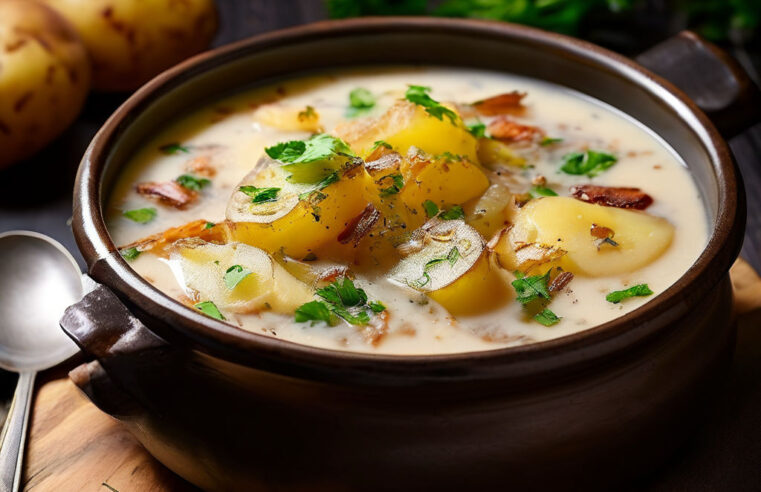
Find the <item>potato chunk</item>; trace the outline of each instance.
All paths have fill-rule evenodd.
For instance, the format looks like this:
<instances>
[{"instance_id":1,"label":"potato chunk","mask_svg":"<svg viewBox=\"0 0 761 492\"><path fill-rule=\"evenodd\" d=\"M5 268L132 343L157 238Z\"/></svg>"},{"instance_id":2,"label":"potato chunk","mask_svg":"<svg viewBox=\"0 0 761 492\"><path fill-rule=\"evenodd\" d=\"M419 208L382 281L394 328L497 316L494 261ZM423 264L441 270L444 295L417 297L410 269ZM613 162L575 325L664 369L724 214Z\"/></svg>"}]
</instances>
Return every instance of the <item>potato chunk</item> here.
<instances>
[{"instance_id":1,"label":"potato chunk","mask_svg":"<svg viewBox=\"0 0 761 492\"><path fill-rule=\"evenodd\" d=\"M261 248L271 253L282 249L283 254L301 259L320 246L331 241L337 241L337 237L346 227L351 219L359 215L369 202L373 185L372 179L361 165L338 171L335 176L337 180L320 189L320 184L309 184L292 183L287 180L287 173L276 163L270 161L247 176L239 185L228 203L227 214L232 239ZM262 199L258 203L256 196L240 190L252 190L276 189L271 199Z\"/></svg>"},{"instance_id":2,"label":"potato chunk","mask_svg":"<svg viewBox=\"0 0 761 492\"><path fill-rule=\"evenodd\" d=\"M434 219L417 231L413 239L413 243L417 242L417 248L413 247L407 249L417 250L404 258L390 273L390 278L398 283L426 293L454 315L473 314L493 309L505 303L510 296L505 283L497 270L491 264L488 251L482 238L477 231L460 220L442 221Z\"/></svg>"},{"instance_id":3,"label":"potato chunk","mask_svg":"<svg viewBox=\"0 0 761 492\"><path fill-rule=\"evenodd\" d=\"M495 248L503 265L507 268L518 268L509 260L526 244L534 244L541 247L563 250L567 253L547 265L557 264L565 270L578 274L596 277L621 274L639 269L655 260L667 249L672 240L674 228L667 220L637 211L608 207L587 203L568 197L548 197L530 201L517 213L514 226L503 238ZM603 241L594 233L603 228L610 229L610 241Z\"/></svg>"},{"instance_id":4,"label":"potato chunk","mask_svg":"<svg viewBox=\"0 0 761 492\"><path fill-rule=\"evenodd\" d=\"M272 103L263 105L256 109L253 115L254 120L262 124L284 131L299 131L317 133L322 132L322 127L320 123L320 116L313 107L309 106L302 108L297 108L287 107L278 103Z\"/></svg>"},{"instance_id":5,"label":"potato chunk","mask_svg":"<svg viewBox=\"0 0 761 492\"><path fill-rule=\"evenodd\" d=\"M367 157L372 151L375 141L384 140L403 156L414 146L431 155L439 155L448 152L452 154L465 156L472 162L478 163L477 141L468 131L460 119L455 125L447 118L439 119L430 115L421 107L407 101L398 101L380 118L354 121L338 126L335 130L336 134L349 144L361 157Z\"/></svg>"},{"instance_id":6,"label":"potato chunk","mask_svg":"<svg viewBox=\"0 0 761 492\"><path fill-rule=\"evenodd\" d=\"M212 300L220 310L238 313L248 313L268 309L282 313L290 314L300 305L312 299L313 293L308 286L295 278L261 249L239 243L230 243L223 245L212 244L196 239L178 241L173 245L170 260L178 280L191 298L200 301Z\"/></svg>"}]
</instances>

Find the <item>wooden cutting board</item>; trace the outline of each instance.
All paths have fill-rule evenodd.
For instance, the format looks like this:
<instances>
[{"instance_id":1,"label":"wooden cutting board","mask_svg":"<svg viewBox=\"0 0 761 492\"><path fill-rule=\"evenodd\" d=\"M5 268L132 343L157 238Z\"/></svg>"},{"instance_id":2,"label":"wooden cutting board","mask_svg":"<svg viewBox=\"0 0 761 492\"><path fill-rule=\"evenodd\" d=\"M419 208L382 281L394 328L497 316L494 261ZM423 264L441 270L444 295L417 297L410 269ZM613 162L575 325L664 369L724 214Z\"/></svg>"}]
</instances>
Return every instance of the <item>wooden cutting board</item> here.
<instances>
[{"instance_id":1,"label":"wooden cutting board","mask_svg":"<svg viewBox=\"0 0 761 492\"><path fill-rule=\"evenodd\" d=\"M83 396L66 376L70 367L59 367L40 376L30 422L29 438L23 475L24 490L39 492L54 491L58 492L81 491L113 492L194 491L198 489L183 481L151 457L133 437L115 420L101 412ZM761 279L745 261L739 259L731 270L736 299L736 309L741 316L761 310Z\"/></svg>"}]
</instances>

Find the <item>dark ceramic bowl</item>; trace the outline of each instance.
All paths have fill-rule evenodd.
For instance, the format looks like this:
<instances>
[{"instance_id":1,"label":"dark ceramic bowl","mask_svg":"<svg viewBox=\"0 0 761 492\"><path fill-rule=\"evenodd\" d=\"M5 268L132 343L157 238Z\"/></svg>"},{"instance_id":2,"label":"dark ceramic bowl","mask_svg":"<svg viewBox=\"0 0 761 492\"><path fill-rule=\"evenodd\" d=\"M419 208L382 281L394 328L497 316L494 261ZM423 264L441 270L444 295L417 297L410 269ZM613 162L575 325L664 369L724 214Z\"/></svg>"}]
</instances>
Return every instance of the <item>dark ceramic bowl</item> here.
<instances>
[{"instance_id":1,"label":"dark ceramic bowl","mask_svg":"<svg viewBox=\"0 0 761 492\"><path fill-rule=\"evenodd\" d=\"M697 421L729 364L735 334L728 272L743 239L745 208L740 177L724 140L704 112L680 90L633 61L576 39L504 23L416 18L385 18L320 23L256 37L198 56L158 76L129 99L99 131L83 159L75 188L74 231L92 277L102 284L66 313L61 325L94 361L73 371L72 378L100 408L123 421L152 454L183 477L209 490L501 489L511 487L540 489L558 483L565 489L606 486L645 472L669 455ZM356 65L414 63L485 68L534 77L567 86L619 108L660 134L687 162L703 196L713 231L704 253L676 284L640 309L593 329L542 343L485 352L426 356L395 356L349 353L310 347L247 332L204 316L166 296L138 276L120 256L106 229L101 209L117 175L135 148L179 114L229 92L308 71ZM693 34L685 33L644 54L641 60L684 86L728 135L758 118L754 87L732 61Z\"/></svg>"}]
</instances>

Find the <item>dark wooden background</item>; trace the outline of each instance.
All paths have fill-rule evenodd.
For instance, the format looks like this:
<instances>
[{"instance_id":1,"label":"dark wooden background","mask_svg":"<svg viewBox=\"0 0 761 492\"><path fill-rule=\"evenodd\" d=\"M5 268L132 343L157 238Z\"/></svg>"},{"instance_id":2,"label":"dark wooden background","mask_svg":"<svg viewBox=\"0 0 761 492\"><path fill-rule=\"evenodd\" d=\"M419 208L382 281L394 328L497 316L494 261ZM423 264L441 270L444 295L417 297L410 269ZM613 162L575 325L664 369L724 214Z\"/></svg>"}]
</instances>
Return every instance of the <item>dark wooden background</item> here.
<instances>
[{"instance_id":1,"label":"dark wooden background","mask_svg":"<svg viewBox=\"0 0 761 492\"><path fill-rule=\"evenodd\" d=\"M633 486L637 490L670 491L761 491L761 347L754 347L735 363L733 376L712 419L664 469ZM72 186L78 163L88 143L99 127L116 107L124 100L125 95L104 95L92 94L77 122L58 140L34 159L0 173L0 231L19 229L33 230L48 234L64 244L84 266L73 239L70 226ZM220 29L214 44L220 45L262 32L325 18L326 14L320 0L218 0L221 19ZM757 270L761 272L761 124L733 139L730 144L743 174L748 198L748 226L742 254ZM0 396L13 390L14 379L0 376ZM761 66L747 67L758 75Z\"/></svg>"}]
</instances>

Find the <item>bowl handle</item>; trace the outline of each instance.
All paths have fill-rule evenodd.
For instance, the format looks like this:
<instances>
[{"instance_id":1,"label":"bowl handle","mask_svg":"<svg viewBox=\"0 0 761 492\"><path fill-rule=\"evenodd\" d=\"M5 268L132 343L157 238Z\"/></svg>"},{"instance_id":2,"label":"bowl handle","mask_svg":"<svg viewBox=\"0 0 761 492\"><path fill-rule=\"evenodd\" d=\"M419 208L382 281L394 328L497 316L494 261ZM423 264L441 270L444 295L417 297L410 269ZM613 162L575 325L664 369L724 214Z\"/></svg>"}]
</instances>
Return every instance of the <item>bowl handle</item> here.
<instances>
[{"instance_id":1,"label":"bowl handle","mask_svg":"<svg viewBox=\"0 0 761 492\"><path fill-rule=\"evenodd\" d=\"M735 136L761 120L761 92L738 62L723 50L691 31L684 31L662 42L636 57L637 62L673 83L690 97L710 118L725 138Z\"/></svg>"},{"instance_id":2,"label":"bowl handle","mask_svg":"<svg viewBox=\"0 0 761 492\"><path fill-rule=\"evenodd\" d=\"M113 381L109 373L117 374L117 378L128 373L137 366L142 370L149 370L153 365L162 363L176 351L161 338L148 329L139 319L135 317L110 289L87 279L89 292L77 303L67 308L60 322L63 331L89 356L98 359L81 365L69 373L70 378L101 410L118 418L141 414L140 404L135 400L135 393L126 391Z\"/></svg>"}]
</instances>

